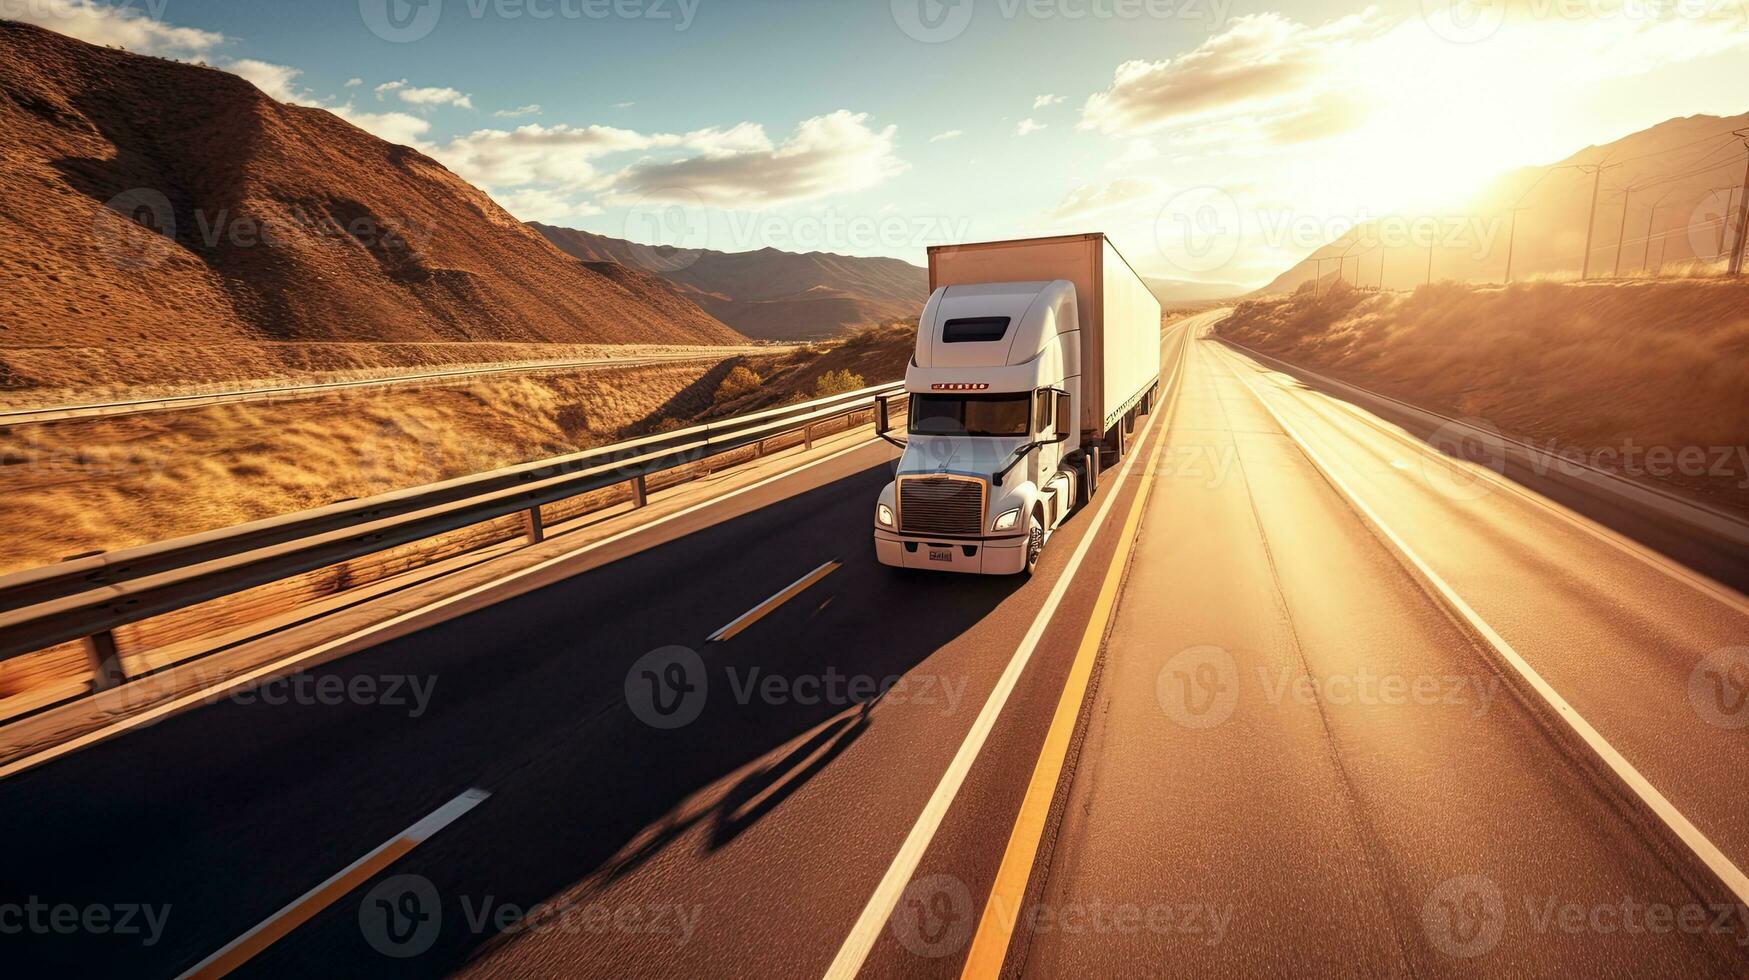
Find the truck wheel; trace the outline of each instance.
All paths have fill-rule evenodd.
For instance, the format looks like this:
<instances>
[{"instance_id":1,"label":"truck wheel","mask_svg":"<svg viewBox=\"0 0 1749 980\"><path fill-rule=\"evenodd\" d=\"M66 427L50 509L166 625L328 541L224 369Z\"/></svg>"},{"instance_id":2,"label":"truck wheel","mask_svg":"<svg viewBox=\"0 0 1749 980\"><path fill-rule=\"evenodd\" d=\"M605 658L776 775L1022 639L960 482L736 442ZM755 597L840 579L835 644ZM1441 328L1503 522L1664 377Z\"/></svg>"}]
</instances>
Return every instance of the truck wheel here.
<instances>
[{"instance_id":1,"label":"truck wheel","mask_svg":"<svg viewBox=\"0 0 1749 980\"><path fill-rule=\"evenodd\" d=\"M1025 562L1023 572L1028 578L1034 574L1041 557L1045 539L1045 532L1040 515L1035 510L1029 519L1029 528L1026 546Z\"/></svg>"}]
</instances>

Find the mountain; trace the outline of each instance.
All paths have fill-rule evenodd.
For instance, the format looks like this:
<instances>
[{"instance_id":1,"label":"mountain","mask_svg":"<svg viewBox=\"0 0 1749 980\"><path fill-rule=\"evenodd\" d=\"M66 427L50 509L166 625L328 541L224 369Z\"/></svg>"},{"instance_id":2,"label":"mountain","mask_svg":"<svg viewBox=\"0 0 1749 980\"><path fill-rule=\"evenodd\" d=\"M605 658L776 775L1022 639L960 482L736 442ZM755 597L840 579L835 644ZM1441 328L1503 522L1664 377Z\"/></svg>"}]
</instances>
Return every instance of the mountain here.
<instances>
[{"instance_id":1,"label":"mountain","mask_svg":"<svg viewBox=\"0 0 1749 980\"><path fill-rule=\"evenodd\" d=\"M1320 248L1259 291L1265 293L1289 292L1320 274L1334 280L1339 264L1347 281L1376 286L1382 273L1385 288L1410 288L1431 278L1495 283L1505 281L1509 253L1512 279L1577 277L1582 270L1594 183L1598 194L1590 252L1590 277L1630 276L1719 269L1725 211L1740 203L1745 164L1743 144L1731 132L1749 126L1749 114L1732 117L1700 115L1672 119L1606 144L1588 147L1548 166L1526 167L1501 175L1463 205L1434 216L1400 215L1359 226ZM1607 165L1600 181L1577 167Z\"/></svg>"},{"instance_id":2,"label":"mountain","mask_svg":"<svg viewBox=\"0 0 1749 980\"><path fill-rule=\"evenodd\" d=\"M768 248L756 251L732 252L645 245L579 230L531 222L531 226L569 255L589 261L610 261L654 272L673 282L706 311L750 337L778 340L812 339L839 335L860 327L917 317L928 295L926 270L896 259L853 257L821 252L795 253Z\"/></svg>"},{"instance_id":3,"label":"mountain","mask_svg":"<svg viewBox=\"0 0 1749 980\"><path fill-rule=\"evenodd\" d=\"M1234 298L1250 292L1251 288L1240 284L1221 282L1210 282L1144 277L1144 282L1162 305L1168 308L1176 305L1206 303Z\"/></svg>"},{"instance_id":4,"label":"mountain","mask_svg":"<svg viewBox=\"0 0 1749 980\"><path fill-rule=\"evenodd\" d=\"M0 295L0 345L69 344L118 348L164 342L251 341L476 341L728 344L745 340L655 275L571 259L431 158L365 133L324 110L280 104L235 74L98 47L31 26L0 20L0 168L7 176L0 202L0 261L8 286Z\"/></svg>"}]
</instances>

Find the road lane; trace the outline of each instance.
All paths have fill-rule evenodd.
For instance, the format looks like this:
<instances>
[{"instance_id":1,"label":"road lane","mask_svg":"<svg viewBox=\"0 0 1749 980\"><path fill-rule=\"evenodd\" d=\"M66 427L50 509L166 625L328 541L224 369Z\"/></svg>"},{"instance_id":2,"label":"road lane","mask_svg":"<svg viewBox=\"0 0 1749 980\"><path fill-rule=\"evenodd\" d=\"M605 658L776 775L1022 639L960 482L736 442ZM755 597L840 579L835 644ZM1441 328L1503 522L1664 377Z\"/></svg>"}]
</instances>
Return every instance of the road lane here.
<instances>
[{"instance_id":1,"label":"road lane","mask_svg":"<svg viewBox=\"0 0 1749 980\"><path fill-rule=\"evenodd\" d=\"M379 703L216 703L0 782L0 830L34 845L9 867L9 883L82 904L145 895L181 911L154 947L99 937L31 936L15 950L14 963L93 972L170 973L194 964L423 813L475 785L493 795L429 844L250 961L243 973L548 972L629 975L756 970L762 975L819 975L1088 524L1076 519L1055 537L1035 580L896 575L874 562L868 539L871 502L891 473L892 450L880 444L818 471L813 489L774 491L770 505L713 522L701 514L692 533L586 573L360 653L312 672L339 681L411 677L434 683L418 714ZM384 957L384 928L360 923L385 886L408 874L428 881L438 930L414 956ZM586 910L697 909L684 941L638 929L515 928L510 913L557 902ZM710 683L691 723L660 728L627 678L668 675L676 659L644 659L671 646L691 651ZM710 633L833 557L844 565L725 642L705 646ZM1022 703L1049 690L1054 664L1039 662L1016 695ZM1092 598L1077 584L1060 612L1070 626ZM895 676L904 684L871 704L872 685ZM575 922L571 913L548 911L533 922Z\"/></svg>"},{"instance_id":2,"label":"road lane","mask_svg":"<svg viewBox=\"0 0 1749 980\"><path fill-rule=\"evenodd\" d=\"M1056 841L1023 914L1043 916L1020 930L1008 964L1033 975L1332 973L1443 975L1555 974L1734 975L1743 971L1749 927L1728 895L1634 821L1632 807L1496 669L1487 652L1409 577L1397 558L1316 471L1208 343L1196 349L1105 662ZM1734 933L1720 935L1595 926L1595 914L1627 899L1638 908L1727 910Z\"/></svg>"},{"instance_id":3,"label":"road lane","mask_svg":"<svg viewBox=\"0 0 1749 980\"><path fill-rule=\"evenodd\" d=\"M1411 536L1416 551L1456 592L1740 869L1749 868L1749 812L1742 806L1743 772L1749 770L1749 707L1733 680L1749 677L1749 604L1739 595L1672 573L1518 493L1501 491L1466 465L1430 452L1418 440L1361 421L1332 400L1231 353L1222 355L1329 458L1340 460L1345 480L1387 523Z\"/></svg>"}]
</instances>

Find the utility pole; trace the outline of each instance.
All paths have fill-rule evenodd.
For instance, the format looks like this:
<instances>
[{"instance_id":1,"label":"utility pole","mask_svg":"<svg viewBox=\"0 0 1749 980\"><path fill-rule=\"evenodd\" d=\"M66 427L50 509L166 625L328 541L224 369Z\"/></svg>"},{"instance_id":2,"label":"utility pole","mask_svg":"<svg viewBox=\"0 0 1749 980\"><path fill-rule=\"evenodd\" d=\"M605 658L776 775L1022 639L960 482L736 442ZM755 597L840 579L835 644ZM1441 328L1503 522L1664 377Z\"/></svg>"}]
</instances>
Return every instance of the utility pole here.
<instances>
[{"instance_id":1,"label":"utility pole","mask_svg":"<svg viewBox=\"0 0 1749 980\"><path fill-rule=\"evenodd\" d=\"M1613 268L1611 278L1619 278L1622 253L1625 235L1625 226L1630 207L1631 193L1635 188L1631 185L1624 189L1624 195L1622 209L1622 214L1618 229L1618 236Z\"/></svg>"},{"instance_id":2,"label":"utility pole","mask_svg":"<svg viewBox=\"0 0 1749 980\"><path fill-rule=\"evenodd\" d=\"M1672 192L1668 191L1656 200L1651 207L1642 258L1641 275L1645 273L1648 263L1656 213L1662 204Z\"/></svg>"},{"instance_id":3,"label":"utility pole","mask_svg":"<svg viewBox=\"0 0 1749 980\"><path fill-rule=\"evenodd\" d=\"M1506 260L1505 283L1509 285L1512 281L1512 271L1515 243L1516 224L1517 216L1520 211L1528 209L1528 206L1515 206L1511 211L1511 217L1508 254Z\"/></svg>"},{"instance_id":4,"label":"utility pole","mask_svg":"<svg viewBox=\"0 0 1749 980\"><path fill-rule=\"evenodd\" d=\"M1665 246L1668 232L1659 236L1660 249L1659 252L1659 258L1653 272L1653 279L1660 278L1662 265L1664 260Z\"/></svg>"},{"instance_id":5,"label":"utility pole","mask_svg":"<svg viewBox=\"0 0 1749 980\"><path fill-rule=\"evenodd\" d=\"M1714 259L1722 258L1725 254L1726 233L1730 223L1730 213L1737 189L1734 185L1710 189L1709 193L1714 193L1718 190L1728 190L1727 200L1720 216L1719 221L1718 243Z\"/></svg>"},{"instance_id":6,"label":"utility pole","mask_svg":"<svg viewBox=\"0 0 1749 980\"><path fill-rule=\"evenodd\" d=\"M1579 165L1575 167L1583 172L1590 172L1594 177L1584 254L1582 262L1581 281L1588 278L1598 195L1600 188L1601 174L1608 169L1614 169L1601 163L1593 165Z\"/></svg>"},{"instance_id":7,"label":"utility pole","mask_svg":"<svg viewBox=\"0 0 1749 980\"><path fill-rule=\"evenodd\" d=\"M1430 285L1433 265L1433 259L1434 243L1430 242L1428 248L1428 252L1426 276L1426 284Z\"/></svg>"},{"instance_id":8,"label":"utility pole","mask_svg":"<svg viewBox=\"0 0 1749 980\"><path fill-rule=\"evenodd\" d=\"M1743 264L1745 240L1749 238L1745 233L1746 229L1745 224L1749 219L1749 130L1738 130L1733 133L1744 141L1746 152L1746 164L1742 196L1738 206L1737 234L1727 274L1734 277L1740 274Z\"/></svg>"}]
</instances>

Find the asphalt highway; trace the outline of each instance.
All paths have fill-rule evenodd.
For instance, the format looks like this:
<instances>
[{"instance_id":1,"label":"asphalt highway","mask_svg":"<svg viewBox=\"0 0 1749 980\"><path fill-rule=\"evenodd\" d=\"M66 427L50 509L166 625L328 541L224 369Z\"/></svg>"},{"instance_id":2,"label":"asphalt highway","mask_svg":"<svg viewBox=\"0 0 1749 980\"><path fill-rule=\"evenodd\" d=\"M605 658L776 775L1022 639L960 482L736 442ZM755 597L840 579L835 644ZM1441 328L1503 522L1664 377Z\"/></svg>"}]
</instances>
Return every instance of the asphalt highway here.
<instances>
[{"instance_id":1,"label":"asphalt highway","mask_svg":"<svg viewBox=\"0 0 1749 980\"><path fill-rule=\"evenodd\" d=\"M898 452L878 441L697 512L606 565L245 694L224 699L0 781L0 830L12 844L0 889L6 963L20 975L476 975L480 976L1507 975L1742 976L1749 968L1749 923L1729 873L1749 861L1743 793L1749 719L1731 649L1749 644L1749 607L1737 593L1521 485L1465 471L1410 433L1201 336L1216 312L1168 328L1162 352L1168 391L1094 501L1053 536L1032 581L899 573L873 561L869 512Z\"/></svg>"}]
</instances>

